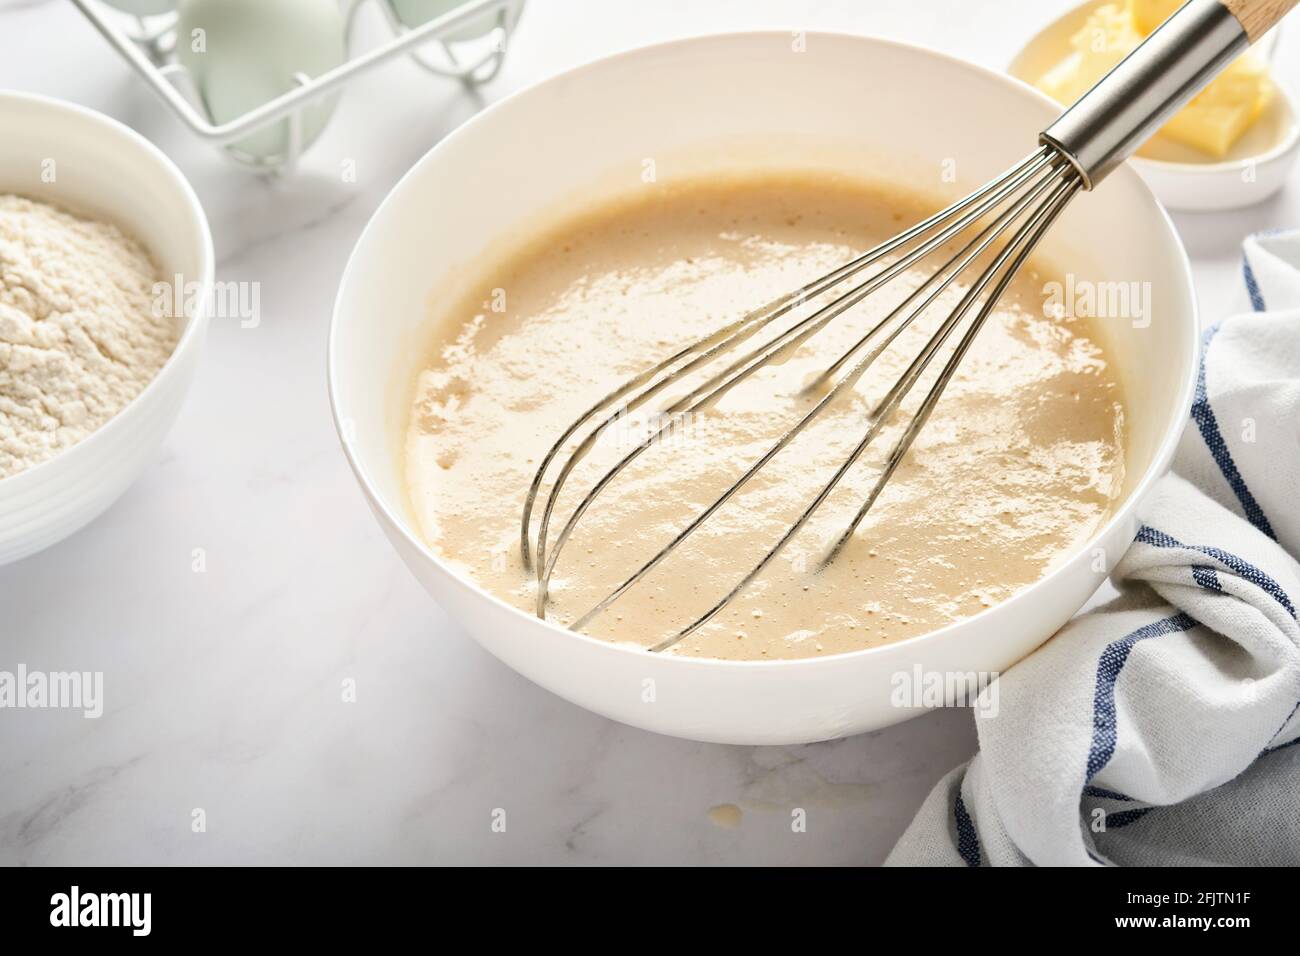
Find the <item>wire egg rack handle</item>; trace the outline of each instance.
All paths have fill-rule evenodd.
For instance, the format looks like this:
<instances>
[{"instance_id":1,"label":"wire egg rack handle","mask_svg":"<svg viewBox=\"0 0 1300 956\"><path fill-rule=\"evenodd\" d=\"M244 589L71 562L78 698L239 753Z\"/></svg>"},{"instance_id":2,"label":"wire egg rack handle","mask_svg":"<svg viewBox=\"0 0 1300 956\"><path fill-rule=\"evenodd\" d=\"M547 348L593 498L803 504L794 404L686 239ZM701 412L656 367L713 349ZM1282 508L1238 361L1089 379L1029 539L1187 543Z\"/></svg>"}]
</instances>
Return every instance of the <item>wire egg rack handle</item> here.
<instances>
[{"instance_id":1,"label":"wire egg rack handle","mask_svg":"<svg viewBox=\"0 0 1300 956\"><path fill-rule=\"evenodd\" d=\"M343 87L354 78L397 57L407 55L429 72L470 85L486 83L500 71L508 41L526 0L472 0L412 29L402 25L390 0L346 0L345 16L347 43L351 52L353 29L360 11L369 3L379 6L393 37L374 48L350 57L344 63L315 77L295 74L295 87L228 122L214 123L200 94L185 68L175 59L176 13L146 18L106 10L98 0L72 0L78 9L196 136L219 147L240 162L268 172L284 174L294 170L302 153L302 110L312 102ZM287 146L283 153L268 157L253 156L231 148L238 140L287 120ZM448 36L480 19L494 15L496 22L488 35L470 42L475 55L464 59L449 45ZM429 46L437 46L441 63L425 55Z\"/></svg>"}]
</instances>

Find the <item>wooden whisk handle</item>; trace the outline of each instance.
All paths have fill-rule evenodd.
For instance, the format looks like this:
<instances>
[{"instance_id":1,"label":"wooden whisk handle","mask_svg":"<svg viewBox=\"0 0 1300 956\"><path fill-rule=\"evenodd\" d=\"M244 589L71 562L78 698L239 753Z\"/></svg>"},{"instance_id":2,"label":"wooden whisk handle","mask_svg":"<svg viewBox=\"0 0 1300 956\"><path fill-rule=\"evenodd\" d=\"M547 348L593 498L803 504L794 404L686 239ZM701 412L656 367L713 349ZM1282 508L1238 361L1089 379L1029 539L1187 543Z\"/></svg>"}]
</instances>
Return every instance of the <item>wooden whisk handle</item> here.
<instances>
[{"instance_id":1,"label":"wooden whisk handle","mask_svg":"<svg viewBox=\"0 0 1300 956\"><path fill-rule=\"evenodd\" d=\"M1240 24L1250 42L1255 42L1280 21L1300 0L1219 0Z\"/></svg>"}]
</instances>

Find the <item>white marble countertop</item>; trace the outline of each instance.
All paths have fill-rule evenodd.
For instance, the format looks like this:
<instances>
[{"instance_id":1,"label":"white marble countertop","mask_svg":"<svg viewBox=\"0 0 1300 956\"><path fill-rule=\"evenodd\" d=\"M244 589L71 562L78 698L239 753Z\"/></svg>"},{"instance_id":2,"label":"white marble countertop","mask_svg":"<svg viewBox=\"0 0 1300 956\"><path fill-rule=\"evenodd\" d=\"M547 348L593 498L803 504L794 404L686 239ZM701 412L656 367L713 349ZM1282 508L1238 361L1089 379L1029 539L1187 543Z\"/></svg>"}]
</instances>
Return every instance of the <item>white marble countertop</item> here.
<instances>
[{"instance_id":1,"label":"white marble countertop","mask_svg":"<svg viewBox=\"0 0 1300 956\"><path fill-rule=\"evenodd\" d=\"M972 720L964 711L939 712L885 731L820 745L763 749L690 743L634 730L582 711L523 680L492 658L446 617L402 566L369 514L337 445L324 388L325 335L338 275L364 223L399 176L439 139L485 104L548 75L614 50L681 35L761 27L849 30L899 37L1000 67L1031 32L1069 4L1054 0L709 0L530 0L502 75L476 96L400 61L367 76L345 94L334 121L292 180L265 181L232 167L188 134L68 4L56 0L0 0L0 86L40 92L94 107L139 129L171 155L193 182L213 224L220 278L261 282L262 319L256 329L218 320L196 386L156 463L105 516L54 549L0 570L0 669L103 670L105 710L97 721L59 710L0 710L0 863L876 863L883 858L932 784L975 749ZM1280 197L1238 213L1176 217L1195 262L1204 313L1214 317L1238 301L1239 238L1252 230L1300 223L1300 183ZM739 827L717 826L707 811L728 802L744 809ZM1283 52L1283 78L1300 90L1300 58ZM807 833L791 833L791 806L808 809ZM495 808L508 810L506 833L491 830ZM340 181L344 159L356 160L357 182ZM206 572L192 571L195 548L205 549ZM345 679L356 681L356 702L341 700ZM207 815L205 833L190 826L197 807Z\"/></svg>"}]
</instances>

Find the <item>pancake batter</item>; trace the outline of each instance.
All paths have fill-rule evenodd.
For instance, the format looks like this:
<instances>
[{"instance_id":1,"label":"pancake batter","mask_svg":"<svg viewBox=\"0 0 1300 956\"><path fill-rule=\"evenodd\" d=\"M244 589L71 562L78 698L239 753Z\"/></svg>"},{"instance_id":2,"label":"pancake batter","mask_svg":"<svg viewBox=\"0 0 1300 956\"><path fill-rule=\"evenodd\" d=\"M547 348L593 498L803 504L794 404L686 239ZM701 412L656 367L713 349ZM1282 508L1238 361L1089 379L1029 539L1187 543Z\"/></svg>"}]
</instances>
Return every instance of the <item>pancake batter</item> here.
<instances>
[{"instance_id":1,"label":"pancake batter","mask_svg":"<svg viewBox=\"0 0 1300 956\"><path fill-rule=\"evenodd\" d=\"M926 214L929 205L884 187L795 176L771 176L741 181L646 187L645 194L583 215L548 230L514 257L491 266L472 293L433 317L436 338L416 387L406 442L406 477L411 507L431 548L485 590L532 614L537 590L519 557L518 538L522 502L541 458L566 426L612 388L701 335L843 263ZM712 621L668 651L680 655L759 660L828 655L913 637L991 607L1040 577L1056 558L1104 522L1123 490L1123 398L1088 319L1044 314L1044 276L1029 264L1004 296L911 451L845 550L825 569L818 560L860 506L902 423L885 430L807 526L755 582ZM596 501L566 546L552 580L548 618L565 625L585 613L688 523L820 397L800 390L928 273L907 273L835 321L785 362L765 368L645 453ZM781 535L862 436L868 412L964 291L952 287L916 327L903 335L844 400L832 407L677 551L583 630L598 638L651 646L696 618L731 588ZM658 400L610 430L565 486L551 529L552 539L591 483L661 422ZM929 385L929 374L913 392L913 407Z\"/></svg>"}]
</instances>

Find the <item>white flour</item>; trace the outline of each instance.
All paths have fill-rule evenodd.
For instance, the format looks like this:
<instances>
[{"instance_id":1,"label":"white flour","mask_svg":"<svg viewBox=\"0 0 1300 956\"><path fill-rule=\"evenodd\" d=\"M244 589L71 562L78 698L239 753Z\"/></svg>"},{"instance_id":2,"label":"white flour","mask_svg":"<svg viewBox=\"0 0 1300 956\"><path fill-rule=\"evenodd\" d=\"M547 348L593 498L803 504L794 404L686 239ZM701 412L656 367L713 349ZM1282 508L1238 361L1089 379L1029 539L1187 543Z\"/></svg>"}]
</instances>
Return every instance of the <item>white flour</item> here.
<instances>
[{"instance_id":1,"label":"white flour","mask_svg":"<svg viewBox=\"0 0 1300 956\"><path fill-rule=\"evenodd\" d=\"M0 479L14 475L73 445L106 423L144 389L170 356L178 336L176 319L153 310L158 271L145 248L110 225L80 218L43 203L11 195L0 195Z\"/></svg>"}]
</instances>

